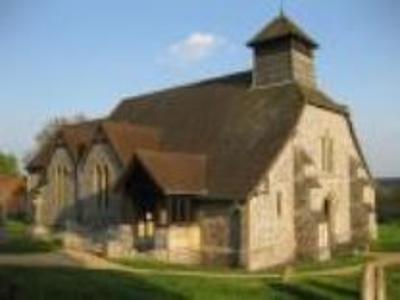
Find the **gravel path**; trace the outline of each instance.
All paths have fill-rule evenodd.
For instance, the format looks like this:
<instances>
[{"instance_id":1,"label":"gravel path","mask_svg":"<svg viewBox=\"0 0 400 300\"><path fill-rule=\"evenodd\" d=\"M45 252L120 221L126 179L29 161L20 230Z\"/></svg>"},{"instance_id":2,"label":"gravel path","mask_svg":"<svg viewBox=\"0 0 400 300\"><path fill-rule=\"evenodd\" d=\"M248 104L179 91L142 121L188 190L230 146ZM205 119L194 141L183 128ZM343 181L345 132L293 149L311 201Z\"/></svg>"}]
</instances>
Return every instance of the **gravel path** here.
<instances>
[{"instance_id":1,"label":"gravel path","mask_svg":"<svg viewBox=\"0 0 400 300\"><path fill-rule=\"evenodd\" d=\"M378 252L380 253L371 253L370 256L373 259L377 262L377 264L384 266L395 265L400 265L400 253L393 252L391 253L384 253Z\"/></svg>"},{"instance_id":2,"label":"gravel path","mask_svg":"<svg viewBox=\"0 0 400 300\"><path fill-rule=\"evenodd\" d=\"M0 255L0 265L5 266L11 266L34 267L80 267L79 263L64 253L54 252L52 253L37 254L33 254L11 255L13 254Z\"/></svg>"}]
</instances>

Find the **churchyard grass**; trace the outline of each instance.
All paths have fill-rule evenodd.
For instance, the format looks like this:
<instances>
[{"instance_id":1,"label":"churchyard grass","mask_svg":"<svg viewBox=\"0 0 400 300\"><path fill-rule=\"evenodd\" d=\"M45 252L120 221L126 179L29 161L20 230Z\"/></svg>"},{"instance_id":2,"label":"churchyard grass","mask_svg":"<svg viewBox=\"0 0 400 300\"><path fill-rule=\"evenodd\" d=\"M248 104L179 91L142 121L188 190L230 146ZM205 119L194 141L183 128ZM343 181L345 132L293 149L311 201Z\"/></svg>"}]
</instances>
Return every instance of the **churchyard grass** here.
<instances>
[{"instance_id":1,"label":"churchyard grass","mask_svg":"<svg viewBox=\"0 0 400 300\"><path fill-rule=\"evenodd\" d=\"M135 275L121 272L85 270L69 268L20 268L6 267L0 269L0 299L6 299L11 293L14 299L55 299L59 300L68 299L150 299L154 300L161 299L205 299L209 300L220 299L306 299L359 299L359 275L353 275L346 277L326 277L306 278L285 283L277 279L207 278L183 277L176 277L157 275Z\"/></svg>"},{"instance_id":2,"label":"churchyard grass","mask_svg":"<svg viewBox=\"0 0 400 300\"><path fill-rule=\"evenodd\" d=\"M373 245L372 250L376 251L387 252L396 252L400 251L400 221L387 221L387 222L379 224L379 237L375 244Z\"/></svg>"},{"instance_id":3,"label":"churchyard grass","mask_svg":"<svg viewBox=\"0 0 400 300\"><path fill-rule=\"evenodd\" d=\"M386 268L386 272L387 292L387 299L400 299L400 267L398 266L396 267L390 267Z\"/></svg>"},{"instance_id":4,"label":"churchyard grass","mask_svg":"<svg viewBox=\"0 0 400 300\"><path fill-rule=\"evenodd\" d=\"M245 270L237 268L232 269L232 268L213 266L206 266L184 265L167 263L153 259L141 258L134 258L130 259L125 259L111 260L113 262L136 269L146 269L164 271L183 271L206 272L215 273L248 274ZM293 265L292 268L294 274L299 273L336 269L359 266L361 268L366 259L363 255L343 255L324 262L316 262L312 261L308 262L300 262ZM285 271L285 267L279 267L281 266L265 270L249 273L252 274L283 274Z\"/></svg>"},{"instance_id":5,"label":"churchyard grass","mask_svg":"<svg viewBox=\"0 0 400 300\"><path fill-rule=\"evenodd\" d=\"M40 240L33 239L29 234L29 224L19 221L7 221L2 228L5 233L4 240L0 242L0 254L16 254L37 253L54 251L58 249L62 244L56 239Z\"/></svg>"}]
</instances>

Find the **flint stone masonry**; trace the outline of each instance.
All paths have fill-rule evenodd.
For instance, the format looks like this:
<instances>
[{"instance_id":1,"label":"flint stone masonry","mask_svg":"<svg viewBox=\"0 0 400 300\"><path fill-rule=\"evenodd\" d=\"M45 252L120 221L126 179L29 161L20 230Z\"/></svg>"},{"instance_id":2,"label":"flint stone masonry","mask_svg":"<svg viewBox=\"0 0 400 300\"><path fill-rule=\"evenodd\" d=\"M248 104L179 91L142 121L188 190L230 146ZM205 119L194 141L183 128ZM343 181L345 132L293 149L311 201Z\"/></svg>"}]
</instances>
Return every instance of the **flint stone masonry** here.
<instances>
[{"instance_id":1,"label":"flint stone masonry","mask_svg":"<svg viewBox=\"0 0 400 300\"><path fill-rule=\"evenodd\" d=\"M58 147L55 151L47 168L46 173L47 184L41 189L41 195L39 196L42 201L40 205L40 214L42 219L41 222L47 226L63 226L67 219L71 217L73 204L75 199L75 193L74 189L76 185L75 169L75 165L70 155L66 149L62 147ZM65 180L64 191L63 190L64 196L63 202L59 198L59 184L57 181L59 177L56 174L58 168L66 168L67 172Z\"/></svg>"},{"instance_id":2,"label":"flint stone masonry","mask_svg":"<svg viewBox=\"0 0 400 300\"><path fill-rule=\"evenodd\" d=\"M126 258L134 256L134 252L133 248L134 242L132 229L132 225L120 225L111 232L110 235L112 238L112 240L107 242L106 256L109 258Z\"/></svg>"},{"instance_id":3,"label":"flint stone masonry","mask_svg":"<svg viewBox=\"0 0 400 300\"><path fill-rule=\"evenodd\" d=\"M116 182L121 175L122 170L122 166L109 144L100 143L93 145L86 159L79 168L80 197L77 206L82 219L82 223L101 226L103 223L116 225L121 218L121 197L114 192L114 186ZM93 172L99 163L108 165L110 172L110 189L109 187L110 195L109 203L110 207L106 211L99 209L97 201L98 196L94 190Z\"/></svg>"},{"instance_id":4,"label":"flint stone masonry","mask_svg":"<svg viewBox=\"0 0 400 300\"><path fill-rule=\"evenodd\" d=\"M349 244L352 240L352 234L350 210L351 196L351 187L350 168L352 159L361 160L347 121L342 115L312 106L307 106L304 110L302 115L293 135L279 156L269 174L261 181L249 202L248 268L252 270L260 269L276 265L289 263L299 256L324 257L328 255L326 247L321 247L320 240L319 224L323 224L318 216L323 210L324 200L329 199L331 203L331 213L329 220L325 220L329 226L330 244L332 249L337 245ZM307 187L306 199L301 199L301 193L294 188L300 180L296 175L296 152L301 148L312 160L312 164L316 171L315 175L318 180L318 187ZM332 173L322 172L320 139L328 132L335 142L334 163L334 169ZM374 212L370 211L371 216L365 218L368 220L367 229L364 233L365 237L376 235ZM374 205L375 199L374 189L367 185L367 191L359 200ZM277 200L280 193L282 214L278 215ZM303 223L294 221L299 214L304 219ZM299 210L300 201L305 201L303 210ZM298 244L306 240L310 245ZM300 235L306 236L302 239L295 239Z\"/></svg>"}]
</instances>

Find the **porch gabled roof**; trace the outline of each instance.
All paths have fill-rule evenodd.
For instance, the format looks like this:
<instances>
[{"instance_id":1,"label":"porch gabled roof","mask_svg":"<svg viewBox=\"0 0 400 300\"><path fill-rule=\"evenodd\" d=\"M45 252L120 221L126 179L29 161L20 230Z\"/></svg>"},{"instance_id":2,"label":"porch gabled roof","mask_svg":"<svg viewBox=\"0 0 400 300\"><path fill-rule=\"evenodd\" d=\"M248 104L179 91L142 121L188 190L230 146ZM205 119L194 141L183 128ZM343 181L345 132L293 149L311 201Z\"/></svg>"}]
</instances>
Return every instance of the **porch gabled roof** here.
<instances>
[{"instance_id":1,"label":"porch gabled roof","mask_svg":"<svg viewBox=\"0 0 400 300\"><path fill-rule=\"evenodd\" d=\"M167 195L207 195L206 180L206 156L182 153L162 152L147 150L138 150L136 153L136 158L143 166L155 182L162 190Z\"/></svg>"}]
</instances>

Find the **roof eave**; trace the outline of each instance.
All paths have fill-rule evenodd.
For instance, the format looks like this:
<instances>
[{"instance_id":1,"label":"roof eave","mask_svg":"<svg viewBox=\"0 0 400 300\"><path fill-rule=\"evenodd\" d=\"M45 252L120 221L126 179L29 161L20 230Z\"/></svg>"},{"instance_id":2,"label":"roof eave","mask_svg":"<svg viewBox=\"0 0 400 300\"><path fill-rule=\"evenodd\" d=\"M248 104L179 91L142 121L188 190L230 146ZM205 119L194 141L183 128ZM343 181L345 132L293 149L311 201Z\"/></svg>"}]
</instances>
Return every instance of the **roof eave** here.
<instances>
[{"instance_id":1,"label":"roof eave","mask_svg":"<svg viewBox=\"0 0 400 300\"><path fill-rule=\"evenodd\" d=\"M295 34L286 34L288 35L277 36L272 38L262 39L258 38L257 36L246 43L246 46L252 48L269 44L286 38L295 39L299 40L305 43L311 48L314 50L320 49L320 45L312 39L299 36Z\"/></svg>"},{"instance_id":2,"label":"roof eave","mask_svg":"<svg viewBox=\"0 0 400 300\"><path fill-rule=\"evenodd\" d=\"M185 190L167 190L166 188L162 188L163 193L167 196L190 196L207 197L208 195L208 191L206 190L191 191Z\"/></svg>"}]
</instances>

